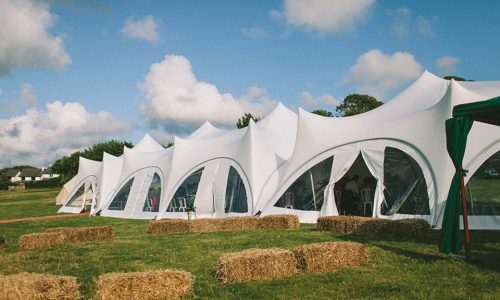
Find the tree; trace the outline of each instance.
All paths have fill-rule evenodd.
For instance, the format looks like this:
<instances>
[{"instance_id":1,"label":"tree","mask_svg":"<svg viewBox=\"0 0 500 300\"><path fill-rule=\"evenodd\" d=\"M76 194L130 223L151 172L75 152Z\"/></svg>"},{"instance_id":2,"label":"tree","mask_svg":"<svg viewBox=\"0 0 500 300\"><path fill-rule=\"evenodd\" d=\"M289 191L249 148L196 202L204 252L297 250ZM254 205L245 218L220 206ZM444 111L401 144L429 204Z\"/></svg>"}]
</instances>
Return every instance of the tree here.
<instances>
[{"instance_id":1,"label":"tree","mask_svg":"<svg viewBox=\"0 0 500 300\"><path fill-rule=\"evenodd\" d=\"M171 142L167 143L165 146L164 144L164 148L169 148L173 146L174 146L174 142Z\"/></svg>"},{"instance_id":2,"label":"tree","mask_svg":"<svg viewBox=\"0 0 500 300\"><path fill-rule=\"evenodd\" d=\"M382 105L384 103L379 101L374 97L368 95L358 94L351 94L344 98L342 103L336 107L336 113L340 116L351 116L363 113L369 111Z\"/></svg>"},{"instance_id":3,"label":"tree","mask_svg":"<svg viewBox=\"0 0 500 300\"><path fill-rule=\"evenodd\" d=\"M115 156L119 156L123 154L123 146L130 148L134 147L132 143L124 141L110 140L111 141L96 144L82 151L75 152L68 156L65 156L55 161L52 167L53 171L57 173L61 174L61 184L63 184L75 176L78 171L78 164L80 156L88 159L99 161L103 160L103 152L111 154Z\"/></svg>"},{"instance_id":4,"label":"tree","mask_svg":"<svg viewBox=\"0 0 500 300\"><path fill-rule=\"evenodd\" d=\"M240 118L239 118L236 124L236 127L240 129L248 126L251 118L253 120L256 122L260 121L263 118L259 117L255 117L250 113L246 113Z\"/></svg>"},{"instance_id":5,"label":"tree","mask_svg":"<svg viewBox=\"0 0 500 300\"><path fill-rule=\"evenodd\" d=\"M332 112L326 110L318 109L319 110L315 110L310 113L316 114L322 116L328 117L332 117L334 116Z\"/></svg>"}]
</instances>

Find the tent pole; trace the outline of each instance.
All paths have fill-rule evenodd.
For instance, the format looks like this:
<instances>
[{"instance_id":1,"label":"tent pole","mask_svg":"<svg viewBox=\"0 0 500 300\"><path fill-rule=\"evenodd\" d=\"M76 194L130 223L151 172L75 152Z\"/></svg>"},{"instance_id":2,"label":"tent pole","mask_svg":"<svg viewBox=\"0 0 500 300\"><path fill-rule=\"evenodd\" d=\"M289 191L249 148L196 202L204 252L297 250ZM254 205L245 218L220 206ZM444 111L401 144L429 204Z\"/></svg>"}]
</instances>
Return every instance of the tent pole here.
<instances>
[{"instance_id":1,"label":"tent pole","mask_svg":"<svg viewBox=\"0 0 500 300\"><path fill-rule=\"evenodd\" d=\"M462 209L463 220L464 230L465 242L466 260L471 263L471 257L470 238L468 222L467 209L465 189L464 180L464 172L462 167L461 165L460 178L460 187L461 191Z\"/></svg>"}]
</instances>

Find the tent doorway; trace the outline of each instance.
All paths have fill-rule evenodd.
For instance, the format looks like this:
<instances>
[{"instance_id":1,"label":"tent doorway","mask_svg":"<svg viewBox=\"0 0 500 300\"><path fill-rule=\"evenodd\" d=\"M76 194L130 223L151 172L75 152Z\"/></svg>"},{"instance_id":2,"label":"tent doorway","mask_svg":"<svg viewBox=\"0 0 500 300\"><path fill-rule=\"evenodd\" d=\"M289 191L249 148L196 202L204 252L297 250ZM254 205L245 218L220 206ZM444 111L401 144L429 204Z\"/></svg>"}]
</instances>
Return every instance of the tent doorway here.
<instances>
[{"instance_id":1,"label":"tent doorway","mask_svg":"<svg viewBox=\"0 0 500 300\"><path fill-rule=\"evenodd\" d=\"M373 211L375 190L377 181L371 174L361 154L360 153L348 171L335 185L336 204L340 215L372 216Z\"/></svg>"}]
</instances>

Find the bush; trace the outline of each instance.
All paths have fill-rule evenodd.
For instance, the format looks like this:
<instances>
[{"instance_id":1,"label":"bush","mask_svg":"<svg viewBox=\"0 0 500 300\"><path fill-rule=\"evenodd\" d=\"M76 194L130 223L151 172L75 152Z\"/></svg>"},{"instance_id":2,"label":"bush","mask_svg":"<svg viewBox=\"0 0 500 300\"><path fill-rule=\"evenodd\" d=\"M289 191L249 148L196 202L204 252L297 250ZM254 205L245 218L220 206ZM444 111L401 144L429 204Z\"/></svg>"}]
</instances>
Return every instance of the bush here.
<instances>
[{"instance_id":1,"label":"bush","mask_svg":"<svg viewBox=\"0 0 500 300\"><path fill-rule=\"evenodd\" d=\"M2 250L4 248L5 244L5 238L2 236L0 236L0 250Z\"/></svg>"},{"instance_id":2,"label":"bush","mask_svg":"<svg viewBox=\"0 0 500 300\"><path fill-rule=\"evenodd\" d=\"M61 187L61 179L57 177L58 178L53 178L37 181L29 181L25 182L25 185L26 189L30 189L47 188L57 188Z\"/></svg>"}]
</instances>

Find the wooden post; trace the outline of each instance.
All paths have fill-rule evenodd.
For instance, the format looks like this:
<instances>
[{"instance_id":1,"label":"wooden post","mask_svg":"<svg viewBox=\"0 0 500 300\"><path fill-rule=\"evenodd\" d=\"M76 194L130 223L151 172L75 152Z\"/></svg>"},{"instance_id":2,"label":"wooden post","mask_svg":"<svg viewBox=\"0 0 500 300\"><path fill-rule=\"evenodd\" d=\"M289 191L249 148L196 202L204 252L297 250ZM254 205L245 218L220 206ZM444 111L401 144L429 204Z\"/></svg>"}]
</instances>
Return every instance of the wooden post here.
<instances>
[{"instance_id":1,"label":"wooden post","mask_svg":"<svg viewBox=\"0 0 500 300\"><path fill-rule=\"evenodd\" d=\"M464 231L465 241L466 261L471 262L470 236L468 222L467 208L466 199L466 195L464 181L464 171L461 165L460 167L461 171L460 172L460 186L462 205L462 210Z\"/></svg>"}]
</instances>

